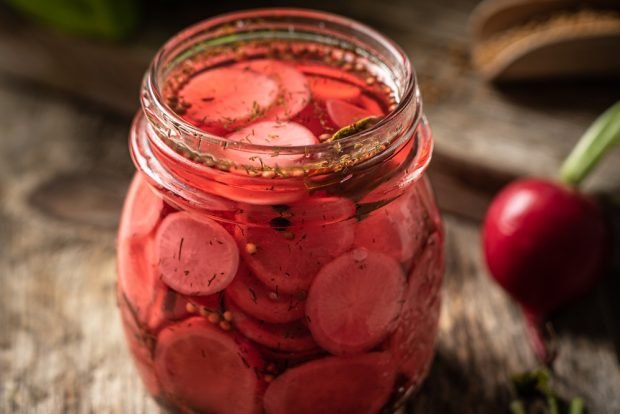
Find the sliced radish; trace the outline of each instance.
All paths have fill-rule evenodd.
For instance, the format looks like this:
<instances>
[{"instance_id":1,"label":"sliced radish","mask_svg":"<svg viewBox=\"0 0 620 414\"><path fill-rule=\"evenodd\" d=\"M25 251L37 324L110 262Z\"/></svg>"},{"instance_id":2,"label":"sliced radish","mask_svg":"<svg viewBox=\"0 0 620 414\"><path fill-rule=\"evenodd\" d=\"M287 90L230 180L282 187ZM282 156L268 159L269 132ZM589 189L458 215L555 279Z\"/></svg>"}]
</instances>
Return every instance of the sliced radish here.
<instances>
[{"instance_id":1,"label":"sliced radish","mask_svg":"<svg viewBox=\"0 0 620 414\"><path fill-rule=\"evenodd\" d=\"M441 301L437 299L430 307L422 310L415 307L409 307L403 310L400 323L389 342L390 352L399 371L407 377L410 384L419 384L429 371L435 351L435 341L438 333L440 308Z\"/></svg>"},{"instance_id":2,"label":"sliced radish","mask_svg":"<svg viewBox=\"0 0 620 414\"><path fill-rule=\"evenodd\" d=\"M415 197L407 197L403 196L378 209L365 218L357 225L355 237L355 246L384 253L401 262L407 262L419 251L426 240L428 230L424 220L424 212L419 200Z\"/></svg>"},{"instance_id":3,"label":"sliced radish","mask_svg":"<svg viewBox=\"0 0 620 414\"><path fill-rule=\"evenodd\" d=\"M238 250L233 239L219 223L206 218L200 221L194 220L187 213L179 212L166 217L158 230L156 238L156 245L158 260L158 271L163 282L178 292L187 295L209 295L224 289L232 280L237 272L239 260Z\"/></svg>"},{"instance_id":4,"label":"sliced radish","mask_svg":"<svg viewBox=\"0 0 620 414\"><path fill-rule=\"evenodd\" d=\"M184 296L173 290L163 283L158 281L154 302L149 311L148 326L151 332L157 332L172 322L178 321L199 313L203 315L210 313L222 314L223 310L223 291L211 295L203 296Z\"/></svg>"},{"instance_id":5,"label":"sliced radish","mask_svg":"<svg viewBox=\"0 0 620 414\"><path fill-rule=\"evenodd\" d=\"M374 113L364 108L359 107L347 102L339 100L327 100L325 103L327 112L333 123L339 128L352 124L361 119L374 115Z\"/></svg>"},{"instance_id":6,"label":"sliced radish","mask_svg":"<svg viewBox=\"0 0 620 414\"><path fill-rule=\"evenodd\" d=\"M342 197L322 196L316 197L308 198L300 202L295 202L287 204L279 204L268 206L247 206L242 213L238 214L238 221L251 224L257 226L269 225L274 218L284 218L290 221L290 227L296 227L310 225L317 225L321 226L336 222L345 221L354 217L356 213L356 204L348 198Z\"/></svg>"},{"instance_id":7,"label":"sliced radish","mask_svg":"<svg viewBox=\"0 0 620 414\"><path fill-rule=\"evenodd\" d=\"M249 357L257 352L247 345L241 346L229 335L201 317L194 317L164 329L158 336L155 354L155 369L164 392L195 410L202 412L225 414L257 413L256 395L258 390L258 382L255 372L254 358Z\"/></svg>"},{"instance_id":8,"label":"sliced radish","mask_svg":"<svg viewBox=\"0 0 620 414\"><path fill-rule=\"evenodd\" d=\"M399 324L390 340L390 351L400 371L406 375L412 383L419 383L428 371L434 351L434 342L437 335L441 301L440 296L440 290L443 272L443 261L441 240L438 234L434 234L429 239L424 251L416 261L409 277L409 284L405 297L405 303L401 312Z\"/></svg>"},{"instance_id":9,"label":"sliced radish","mask_svg":"<svg viewBox=\"0 0 620 414\"><path fill-rule=\"evenodd\" d=\"M139 172L134 177L129 188L125 203L125 210L121 220L120 233L122 237L132 237L136 238L145 236L151 233L161 219L164 208L164 203L161 197L159 197L145 180Z\"/></svg>"},{"instance_id":10,"label":"sliced radish","mask_svg":"<svg viewBox=\"0 0 620 414\"><path fill-rule=\"evenodd\" d=\"M374 414L379 412L386 403L392 391L394 380L393 364L387 353L371 353L352 357L330 357L312 361L289 370L275 379L266 391L264 399L265 411L269 414L310 414L323 413Z\"/></svg>"},{"instance_id":11,"label":"sliced radish","mask_svg":"<svg viewBox=\"0 0 620 414\"><path fill-rule=\"evenodd\" d=\"M315 341L302 320L295 321L283 324L272 324L254 319L246 315L238 308L229 302L226 306L232 315L234 325L242 335L266 347L281 351L300 352L314 350L318 348Z\"/></svg>"},{"instance_id":12,"label":"sliced radish","mask_svg":"<svg viewBox=\"0 0 620 414\"><path fill-rule=\"evenodd\" d=\"M200 127L211 124L222 126L229 130L235 127L264 111L274 103L279 93L279 84L271 75L248 69L237 67L224 67L207 70L192 77L179 93L182 100L190 104L184 116Z\"/></svg>"},{"instance_id":13,"label":"sliced radish","mask_svg":"<svg viewBox=\"0 0 620 414\"><path fill-rule=\"evenodd\" d=\"M159 396L161 393L159 382L156 376L150 350L144 342L144 335L135 323L126 303L119 303L121 312L123 329L126 337L129 349L133 358L134 364L148 392L155 397Z\"/></svg>"},{"instance_id":14,"label":"sliced radish","mask_svg":"<svg viewBox=\"0 0 620 414\"><path fill-rule=\"evenodd\" d=\"M267 59L261 59L252 61L239 63L237 67L243 70L247 70L265 75L276 80L279 85L279 93L274 104L271 107L264 115L264 119L281 121L290 119L302 110L308 103L311 97L310 91L305 76L299 71L292 66L278 61Z\"/></svg>"},{"instance_id":15,"label":"sliced radish","mask_svg":"<svg viewBox=\"0 0 620 414\"><path fill-rule=\"evenodd\" d=\"M170 322L177 321L190 316L186 305L187 301L183 297L163 283L158 280L153 303L149 311L147 327L154 332L159 330Z\"/></svg>"},{"instance_id":16,"label":"sliced radish","mask_svg":"<svg viewBox=\"0 0 620 414\"><path fill-rule=\"evenodd\" d=\"M225 173L225 176L218 177L218 182L210 179L208 183L206 181L201 184L200 188L216 194L239 203L235 209L237 212L244 209L249 205L269 205L290 203L295 202L308 197L308 190L305 185L303 180L297 179L290 179L279 180L276 186L272 176L267 178L251 176L243 168L234 170L236 174ZM236 151L231 149L227 149L227 157L239 155L241 151ZM244 152L245 161L247 161L248 154Z\"/></svg>"},{"instance_id":17,"label":"sliced radish","mask_svg":"<svg viewBox=\"0 0 620 414\"><path fill-rule=\"evenodd\" d=\"M250 125L235 132L228 136L229 140L241 142L249 144L279 147L298 146L308 146L318 143L318 140L311 131L299 124L294 122L278 121L263 121ZM277 155L248 153L233 149L228 149L226 157L246 165L251 165L259 167L266 165L270 166L279 165L281 166L293 163L297 160L304 157L304 154L285 155L287 154Z\"/></svg>"},{"instance_id":18,"label":"sliced radish","mask_svg":"<svg viewBox=\"0 0 620 414\"><path fill-rule=\"evenodd\" d=\"M304 317L305 313L305 296L296 296L271 290L251 274L245 265L240 265L240 268L235 278L225 291L227 297L235 303L239 308L253 317L267 322L276 323L284 323L293 321Z\"/></svg>"},{"instance_id":19,"label":"sliced radish","mask_svg":"<svg viewBox=\"0 0 620 414\"><path fill-rule=\"evenodd\" d=\"M117 248L117 263L118 281L120 289L135 312L140 323L146 324L150 310L156 294L156 286L158 282L156 273L152 239L137 240L130 238L124 238L120 233Z\"/></svg>"},{"instance_id":20,"label":"sliced radish","mask_svg":"<svg viewBox=\"0 0 620 414\"><path fill-rule=\"evenodd\" d=\"M136 315L130 306L125 295L119 290L117 290L117 299L120 312L123 330L127 341L128 347L133 358L134 364L145 386L150 394L154 396L159 396L161 392L160 386L155 374L152 358L152 344L147 340L148 336L140 327L142 324L136 319Z\"/></svg>"},{"instance_id":21,"label":"sliced radish","mask_svg":"<svg viewBox=\"0 0 620 414\"><path fill-rule=\"evenodd\" d=\"M141 174L135 174L129 189L120 223L117 245L117 266L119 286L135 311L142 324L146 322L148 311L155 295L156 276L155 272L151 238L145 237L151 234L160 221L166 206L160 197L155 194L144 179Z\"/></svg>"},{"instance_id":22,"label":"sliced radish","mask_svg":"<svg viewBox=\"0 0 620 414\"><path fill-rule=\"evenodd\" d=\"M330 119L326 112L325 105L323 101L312 100L305 108L290 120L301 124L310 130L317 137L325 133L334 132L339 129Z\"/></svg>"},{"instance_id":23,"label":"sliced radish","mask_svg":"<svg viewBox=\"0 0 620 414\"><path fill-rule=\"evenodd\" d=\"M424 307L434 299L438 294L442 284L444 269L443 254L442 250L443 246L441 235L438 233L434 233L427 238L424 250L414 264L408 278L409 285L407 295L412 298L417 306Z\"/></svg>"},{"instance_id":24,"label":"sliced radish","mask_svg":"<svg viewBox=\"0 0 620 414\"><path fill-rule=\"evenodd\" d=\"M224 291L217 292L219 293L206 296L193 296L185 297L186 302L192 303L198 312L202 310L211 313L216 313L221 314L224 310Z\"/></svg>"},{"instance_id":25,"label":"sliced radish","mask_svg":"<svg viewBox=\"0 0 620 414\"><path fill-rule=\"evenodd\" d=\"M261 219L241 218L242 222L257 223L253 226L238 226L235 233L240 244L243 257L253 273L259 279L271 290L303 296L321 267L350 248L353 243L355 224L352 220L329 223L329 218L342 213L347 214L344 210L338 210L332 213L318 206L314 212L313 207L317 203L313 201L290 208L283 216L273 214L270 220L263 225ZM345 209L349 204L333 203ZM249 245L256 248L249 251L244 247Z\"/></svg>"},{"instance_id":26,"label":"sliced radish","mask_svg":"<svg viewBox=\"0 0 620 414\"><path fill-rule=\"evenodd\" d=\"M405 277L398 262L384 254L360 248L345 254L324 266L314 280L308 294L306 312L310 330L319 345L333 354L342 355L359 353L369 350L381 342L397 325L405 290Z\"/></svg>"},{"instance_id":27,"label":"sliced radish","mask_svg":"<svg viewBox=\"0 0 620 414\"><path fill-rule=\"evenodd\" d=\"M361 92L360 88L354 85L338 80L326 77L318 76L307 76L309 86L312 93L313 97L322 100L332 99L343 100L352 100L360 96Z\"/></svg>"},{"instance_id":28,"label":"sliced radish","mask_svg":"<svg viewBox=\"0 0 620 414\"><path fill-rule=\"evenodd\" d=\"M360 106L364 108L372 115L376 116L380 116L384 115L384 111L376 100L366 95L360 95L357 100Z\"/></svg>"},{"instance_id":29,"label":"sliced radish","mask_svg":"<svg viewBox=\"0 0 620 414\"><path fill-rule=\"evenodd\" d=\"M349 199L344 197L319 197L309 199L301 203L295 204L291 204L287 212L290 216L295 225L322 224L344 221L354 217L356 212L356 204Z\"/></svg>"},{"instance_id":30,"label":"sliced radish","mask_svg":"<svg viewBox=\"0 0 620 414\"><path fill-rule=\"evenodd\" d=\"M318 357L329 355L325 351L318 347L314 349L306 351L296 352L279 350L263 346L258 345L258 350L265 360L272 361L283 365L288 368Z\"/></svg>"}]
</instances>

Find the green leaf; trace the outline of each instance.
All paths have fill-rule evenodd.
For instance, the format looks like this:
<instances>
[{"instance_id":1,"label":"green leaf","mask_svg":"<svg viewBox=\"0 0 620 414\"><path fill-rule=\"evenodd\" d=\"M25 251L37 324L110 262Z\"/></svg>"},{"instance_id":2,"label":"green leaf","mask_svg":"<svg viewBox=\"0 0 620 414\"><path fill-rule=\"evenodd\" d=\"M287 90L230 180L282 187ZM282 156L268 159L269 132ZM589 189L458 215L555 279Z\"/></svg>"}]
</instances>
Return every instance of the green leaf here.
<instances>
[{"instance_id":1,"label":"green leaf","mask_svg":"<svg viewBox=\"0 0 620 414\"><path fill-rule=\"evenodd\" d=\"M141 1L136 0L5 0L16 9L42 23L71 33L114 40L123 39L134 32L139 21Z\"/></svg>"},{"instance_id":2,"label":"green leaf","mask_svg":"<svg viewBox=\"0 0 620 414\"><path fill-rule=\"evenodd\" d=\"M584 134L562 165L560 172L560 178L566 183L571 185L578 186L588 174L598 163L605 154L614 146L620 142L620 102L618 102L597 118Z\"/></svg>"},{"instance_id":3,"label":"green leaf","mask_svg":"<svg viewBox=\"0 0 620 414\"><path fill-rule=\"evenodd\" d=\"M378 123L381 118L376 116L369 116L356 121L349 125L345 126L334 133L331 137L323 142L330 142L338 140L352 135L368 129L372 127Z\"/></svg>"},{"instance_id":4,"label":"green leaf","mask_svg":"<svg viewBox=\"0 0 620 414\"><path fill-rule=\"evenodd\" d=\"M513 376L512 380L518 395L526 398L539 397L537 396L550 397L554 395L550 387L550 373L545 369L536 370L522 373Z\"/></svg>"}]
</instances>

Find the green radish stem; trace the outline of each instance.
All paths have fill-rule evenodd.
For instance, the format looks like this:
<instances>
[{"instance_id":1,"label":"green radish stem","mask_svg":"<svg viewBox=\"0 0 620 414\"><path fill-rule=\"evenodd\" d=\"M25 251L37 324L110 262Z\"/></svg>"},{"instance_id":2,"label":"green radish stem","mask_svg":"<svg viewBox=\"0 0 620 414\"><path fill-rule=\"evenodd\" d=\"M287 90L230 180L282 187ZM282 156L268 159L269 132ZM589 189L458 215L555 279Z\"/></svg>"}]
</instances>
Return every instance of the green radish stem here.
<instances>
[{"instance_id":1,"label":"green radish stem","mask_svg":"<svg viewBox=\"0 0 620 414\"><path fill-rule=\"evenodd\" d=\"M526 414L526 411L523 402L519 400L516 400L512 402L510 406L510 410L511 414Z\"/></svg>"},{"instance_id":2,"label":"green radish stem","mask_svg":"<svg viewBox=\"0 0 620 414\"><path fill-rule=\"evenodd\" d=\"M560 173L560 177L563 182L573 186L578 186L587 175L597 164L607 151L620 142L620 102L617 102L596 119L580 139L561 167Z\"/></svg>"},{"instance_id":3,"label":"green radish stem","mask_svg":"<svg viewBox=\"0 0 620 414\"><path fill-rule=\"evenodd\" d=\"M584 404L583 400L579 398L576 398L571 401L569 409L569 414L583 414L584 410Z\"/></svg>"}]
</instances>

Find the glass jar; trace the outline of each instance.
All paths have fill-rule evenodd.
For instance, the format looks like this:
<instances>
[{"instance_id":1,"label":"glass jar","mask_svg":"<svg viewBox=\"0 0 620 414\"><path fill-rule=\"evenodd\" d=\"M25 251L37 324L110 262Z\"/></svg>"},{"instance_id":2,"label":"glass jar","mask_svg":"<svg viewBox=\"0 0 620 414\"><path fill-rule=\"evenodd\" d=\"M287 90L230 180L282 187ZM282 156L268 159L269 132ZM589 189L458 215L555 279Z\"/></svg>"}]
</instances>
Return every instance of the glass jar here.
<instances>
[{"instance_id":1,"label":"glass jar","mask_svg":"<svg viewBox=\"0 0 620 414\"><path fill-rule=\"evenodd\" d=\"M174 410L201 413L376 413L397 408L420 384L429 370L437 332L443 267L443 233L438 211L425 172L431 158L432 141L412 67L401 49L378 32L348 19L320 12L285 9L267 9L227 15L205 21L176 35L158 52L144 78L141 97L142 109L136 116L130 134L130 151L138 170L127 195L118 236L118 300L128 344L145 386L159 403ZM346 108L352 96L376 112L334 131L301 146L299 140L319 124L302 127L291 121L293 102L301 114L311 101L326 108ZM230 138L245 128L222 116L228 111L243 112L244 101L230 91L255 95L248 124L284 128L293 141L273 146L265 136L250 140ZM208 95L189 103L180 94L199 74L217 80L209 89L219 99ZM218 125L187 115L205 109L227 121ZM301 79L304 94L313 94L302 101L289 94L292 80ZM280 99L255 112L273 88ZM269 121L264 121L279 103L288 107ZM318 82L315 78L334 70L342 75ZM238 62L255 66L234 71L227 69ZM384 93L381 105L370 102L369 97ZM253 69L256 65L273 71L266 74ZM333 110L329 122L336 123Z\"/></svg>"}]
</instances>

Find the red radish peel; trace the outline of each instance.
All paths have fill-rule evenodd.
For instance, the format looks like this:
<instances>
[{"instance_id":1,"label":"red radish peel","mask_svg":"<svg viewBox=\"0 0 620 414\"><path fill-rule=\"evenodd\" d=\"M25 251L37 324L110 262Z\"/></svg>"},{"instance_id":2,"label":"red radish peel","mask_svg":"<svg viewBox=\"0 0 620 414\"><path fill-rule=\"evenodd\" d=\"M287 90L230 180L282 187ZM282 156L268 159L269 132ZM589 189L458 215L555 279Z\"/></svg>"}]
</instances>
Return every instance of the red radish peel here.
<instances>
[{"instance_id":1,"label":"red radish peel","mask_svg":"<svg viewBox=\"0 0 620 414\"><path fill-rule=\"evenodd\" d=\"M487 212L482 233L484 254L491 275L512 297L520 303L528 317L530 332L534 332L533 345L540 358L548 359L540 328L541 321L549 314L590 291L600 279L610 261L611 249L611 230L600 207L594 200L568 185L578 185L608 150L620 141L620 101L598 118L586 132L562 167L561 176L566 184L543 179L521 179L507 186L494 199Z\"/></svg>"}]
</instances>

